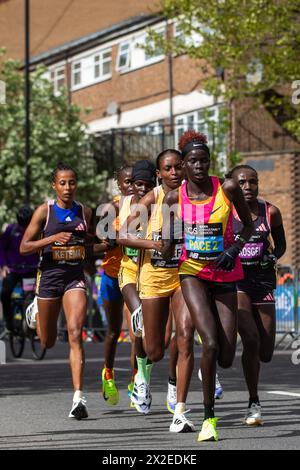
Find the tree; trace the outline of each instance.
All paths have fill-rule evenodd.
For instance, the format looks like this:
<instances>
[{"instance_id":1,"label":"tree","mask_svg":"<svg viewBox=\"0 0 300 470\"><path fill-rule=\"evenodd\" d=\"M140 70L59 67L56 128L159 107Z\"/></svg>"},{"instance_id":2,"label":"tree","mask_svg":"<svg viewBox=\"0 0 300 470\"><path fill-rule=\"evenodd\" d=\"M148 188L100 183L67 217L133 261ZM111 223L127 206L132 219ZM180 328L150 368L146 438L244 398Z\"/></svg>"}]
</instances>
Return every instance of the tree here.
<instances>
[{"instance_id":1,"label":"tree","mask_svg":"<svg viewBox=\"0 0 300 470\"><path fill-rule=\"evenodd\" d=\"M31 204L34 208L52 195L50 180L51 173L58 162L62 161L71 165L79 174L78 191L78 199L87 204L94 206L100 202L101 196L105 191L107 173L96 174L96 166L93 157L93 140L86 132L86 127L83 123L80 114L82 110L74 104L69 104L66 93L63 88L59 96L54 95L52 84L44 76L45 69L40 68L31 74L31 106L30 110L31 126L31 153L29 162L31 173ZM16 210L24 203L25 195L25 150L24 127L25 114L24 107L24 77L20 70L21 63L13 60L0 62L0 80L4 81L6 86L6 104L0 104L0 227L5 222L11 222L15 217Z\"/></svg>"},{"instance_id":2,"label":"tree","mask_svg":"<svg viewBox=\"0 0 300 470\"><path fill-rule=\"evenodd\" d=\"M157 45L172 53L180 54L184 53L195 59L201 59L204 76L203 87L215 96L223 96L228 100L250 97L258 98L277 121L295 137L300 141L300 110L291 99L296 90L292 89L292 82L300 79L300 0L162 0L164 14L169 18L176 20L179 33L176 38L166 41L152 33L150 39L155 39Z\"/></svg>"}]
</instances>

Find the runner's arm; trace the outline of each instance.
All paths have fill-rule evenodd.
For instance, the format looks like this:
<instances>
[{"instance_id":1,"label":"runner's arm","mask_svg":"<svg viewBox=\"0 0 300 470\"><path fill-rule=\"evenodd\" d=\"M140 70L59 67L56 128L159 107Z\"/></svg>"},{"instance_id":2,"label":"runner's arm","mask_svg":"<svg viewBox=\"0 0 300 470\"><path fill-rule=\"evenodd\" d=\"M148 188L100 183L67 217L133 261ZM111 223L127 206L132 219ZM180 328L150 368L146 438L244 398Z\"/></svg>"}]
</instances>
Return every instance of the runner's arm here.
<instances>
[{"instance_id":1,"label":"runner's arm","mask_svg":"<svg viewBox=\"0 0 300 470\"><path fill-rule=\"evenodd\" d=\"M276 207L270 204L270 212L271 232L272 238L274 242L274 248L273 255L278 259L283 256L286 250L286 241L282 218L280 210Z\"/></svg>"},{"instance_id":2,"label":"runner's arm","mask_svg":"<svg viewBox=\"0 0 300 470\"><path fill-rule=\"evenodd\" d=\"M51 236L42 239L38 239L41 232L41 228L45 222L47 217L48 208L46 203L37 208L32 217L31 221L24 234L22 241L20 245L20 255L27 255L38 252L43 248L55 242L66 243L70 240L72 236L72 232L61 232Z\"/></svg>"},{"instance_id":3,"label":"runner's arm","mask_svg":"<svg viewBox=\"0 0 300 470\"><path fill-rule=\"evenodd\" d=\"M147 230L147 225L151 211L151 205L155 203L155 198L154 191L150 191L139 201L138 206L131 215L129 215L122 227L120 229L117 239L117 243L122 246L130 247L140 249L154 249L159 251L161 248L161 242L159 241L147 240L146 238L142 238L136 233L141 226L140 222L141 220L141 212L143 209L147 210L147 217L146 226L142 225L142 231L145 237L146 236Z\"/></svg>"},{"instance_id":4,"label":"runner's arm","mask_svg":"<svg viewBox=\"0 0 300 470\"><path fill-rule=\"evenodd\" d=\"M163 258L167 261L171 260L174 255L176 242L174 231L175 221L175 214L178 215L178 201L179 203L178 194L178 188L167 193L163 200L162 209L163 220L162 241L162 246L161 253Z\"/></svg>"}]
</instances>

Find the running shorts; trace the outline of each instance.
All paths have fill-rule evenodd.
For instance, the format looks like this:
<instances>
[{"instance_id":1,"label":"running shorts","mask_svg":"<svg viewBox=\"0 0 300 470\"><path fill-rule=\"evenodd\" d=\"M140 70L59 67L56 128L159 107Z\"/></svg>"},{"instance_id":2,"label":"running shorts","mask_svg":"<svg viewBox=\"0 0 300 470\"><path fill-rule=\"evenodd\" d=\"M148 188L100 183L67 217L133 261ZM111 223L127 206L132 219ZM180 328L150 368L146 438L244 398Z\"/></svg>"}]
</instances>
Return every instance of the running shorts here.
<instances>
[{"instance_id":1,"label":"running shorts","mask_svg":"<svg viewBox=\"0 0 300 470\"><path fill-rule=\"evenodd\" d=\"M178 270L173 268L167 269L157 269L156 273L147 269L147 264L144 264L141 269L138 288L139 292L139 297L142 299L147 299L165 297L170 297L180 286L180 282L178 272Z\"/></svg>"},{"instance_id":2,"label":"running shorts","mask_svg":"<svg viewBox=\"0 0 300 470\"><path fill-rule=\"evenodd\" d=\"M103 301L104 300L109 301L109 302L116 301L122 298L122 295L119 286L118 282L118 278L112 277L107 274L106 275L105 271L102 277L100 291L100 295Z\"/></svg>"},{"instance_id":3,"label":"running shorts","mask_svg":"<svg viewBox=\"0 0 300 470\"><path fill-rule=\"evenodd\" d=\"M61 298L67 291L74 290L82 290L86 293L86 279L82 267L78 267L70 269L70 267L66 268L56 268L40 271L38 271L36 283L36 296L40 299L50 299Z\"/></svg>"},{"instance_id":4,"label":"running shorts","mask_svg":"<svg viewBox=\"0 0 300 470\"><path fill-rule=\"evenodd\" d=\"M133 284L136 285L137 281L137 268L133 270L127 267L122 267L122 264L121 267L119 271L118 279L119 287L121 291L125 286L129 284Z\"/></svg>"},{"instance_id":5,"label":"running shorts","mask_svg":"<svg viewBox=\"0 0 300 470\"><path fill-rule=\"evenodd\" d=\"M248 295L250 299L252 304L275 304L275 300L273 291L274 289L274 283L271 279L270 281L266 280L262 281L263 280L251 279L245 279L237 282L237 291Z\"/></svg>"},{"instance_id":6,"label":"running shorts","mask_svg":"<svg viewBox=\"0 0 300 470\"><path fill-rule=\"evenodd\" d=\"M237 287L236 282L214 282L205 280L198 277L186 274L180 274L180 281L190 277L198 279L201 283L207 287L211 295L216 296L214 295L219 295L231 293L236 293L237 291Z\"/></svg>"}]
</instances>

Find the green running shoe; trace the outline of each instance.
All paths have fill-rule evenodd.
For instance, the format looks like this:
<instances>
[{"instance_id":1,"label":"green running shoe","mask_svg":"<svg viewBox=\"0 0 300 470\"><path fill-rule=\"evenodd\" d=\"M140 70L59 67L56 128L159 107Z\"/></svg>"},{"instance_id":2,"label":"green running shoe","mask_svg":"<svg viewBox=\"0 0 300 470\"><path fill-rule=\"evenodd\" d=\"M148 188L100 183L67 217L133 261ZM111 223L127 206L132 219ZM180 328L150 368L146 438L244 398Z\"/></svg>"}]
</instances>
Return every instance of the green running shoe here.
<instances>
[{"instance_id":1,"label":"green running shoe","mask_svg":"<svg viewBox=\"0 0 300 470\"><path fill-rule=\"evenodd\" d=\"M198 442L207 441L217 441L218 439L218 433L216 427L218 418L209 418L203 421L201 432L200 430L200 432L198 438Z\"/></svg>"},{"instance_id":2,"label":"green running shoe","mask_svg":"<svg viewBox=\"0 0 300 470\"><path fill-rule=\"evenodd\" d=\"M103 397L107 404L111 406L117 405L119 401L119 393L114 380L114 371L112 374L112 378L107 380L105 378L105 373L106 369L104 368L102 371L102 391Z\"/></svg>"}]
</instances>

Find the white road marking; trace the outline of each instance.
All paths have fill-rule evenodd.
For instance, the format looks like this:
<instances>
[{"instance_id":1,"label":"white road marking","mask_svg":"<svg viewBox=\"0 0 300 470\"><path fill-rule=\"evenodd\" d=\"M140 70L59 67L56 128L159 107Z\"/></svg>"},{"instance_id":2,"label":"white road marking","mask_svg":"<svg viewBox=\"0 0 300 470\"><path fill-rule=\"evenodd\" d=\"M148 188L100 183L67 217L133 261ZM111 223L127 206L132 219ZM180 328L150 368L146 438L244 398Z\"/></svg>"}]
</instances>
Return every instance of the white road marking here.
<instances>
[{"instance_id":1,"label":"white road marking","mask_svg":"<svg viewBox=\"0 0 300 470\"><path fill-rule=\"evenodd\" d=\"M270 391L266 393L270 394L283 395L287 396L300 397L300 393L296 393L280 391Z\"/></svg>"}]
</instances>

